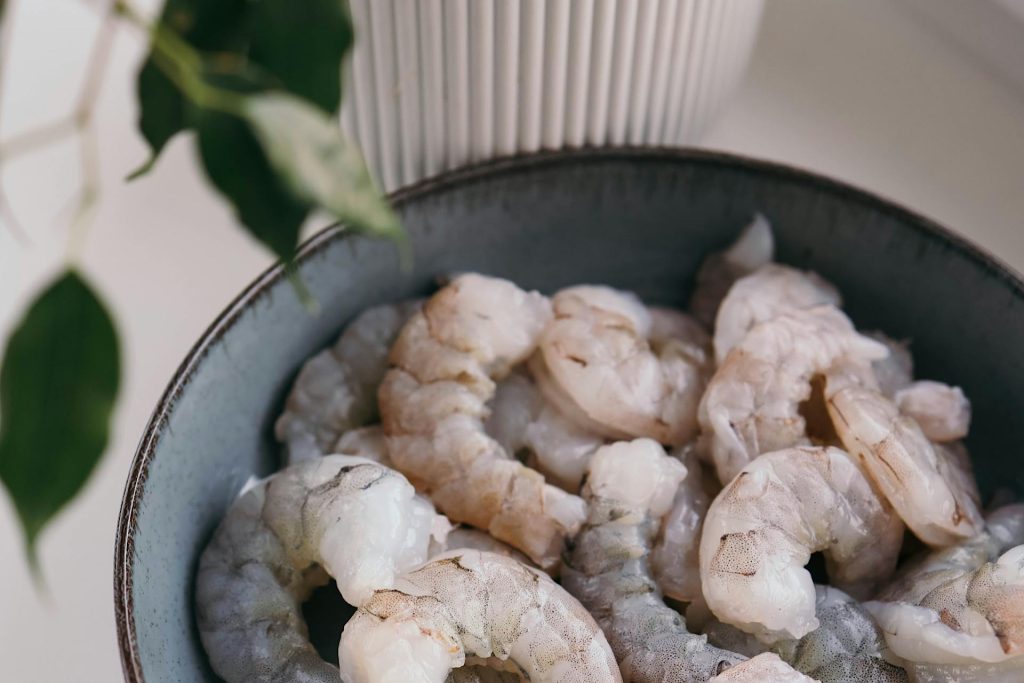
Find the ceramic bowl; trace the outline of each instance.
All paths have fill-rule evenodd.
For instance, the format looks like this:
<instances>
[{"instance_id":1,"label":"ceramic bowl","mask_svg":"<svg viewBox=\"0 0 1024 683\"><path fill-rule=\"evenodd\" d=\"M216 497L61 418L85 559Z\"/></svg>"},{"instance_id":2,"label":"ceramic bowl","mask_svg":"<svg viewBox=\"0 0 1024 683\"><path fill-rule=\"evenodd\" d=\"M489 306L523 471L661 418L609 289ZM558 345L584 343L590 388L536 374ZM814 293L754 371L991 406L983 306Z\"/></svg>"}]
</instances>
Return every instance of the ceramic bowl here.
<instances>
[{"instance_id":1,"label":"ceramic bowl","mask_svg":"<svg viewBox=\"0 0 1024 683\"><path fill-rule=\"evenodd\" d=\"M727 244L757 210L767 215L775 226L780 261L820 272L841 288L849 315L861 326L911 339L919 375L961 385L974 403L974 422L968 442L985 495L1002 486L1024 491L1024 468L1019 455L1024 436L1018 393L1024 385L1024 288L1018 276L970 244L924 218L848 186L790 168L711 153L667 150L605 150L541 155L500 161L451 173L400 192L394 198L415 243L415 266L400 271L394 246L330 230L311 239L300 252L300 275L323 308L318 318L307 314L278 267L265 272L233 302L197 343L168 386L141 441L127 484L116 541L115 594L120 645L126 680L154 683L214 681L197 635L192 606L194 570L203 545L248 476L271 473L279 459L271 425L302 360L328 344L346 322L365 307L429 293L438 275L471 269L510 278L523 286L549 292L573 283L598 282L633 290L649 302L680 306L688 300L696 267L704 255Z\"/></svg>"}]
</instances>

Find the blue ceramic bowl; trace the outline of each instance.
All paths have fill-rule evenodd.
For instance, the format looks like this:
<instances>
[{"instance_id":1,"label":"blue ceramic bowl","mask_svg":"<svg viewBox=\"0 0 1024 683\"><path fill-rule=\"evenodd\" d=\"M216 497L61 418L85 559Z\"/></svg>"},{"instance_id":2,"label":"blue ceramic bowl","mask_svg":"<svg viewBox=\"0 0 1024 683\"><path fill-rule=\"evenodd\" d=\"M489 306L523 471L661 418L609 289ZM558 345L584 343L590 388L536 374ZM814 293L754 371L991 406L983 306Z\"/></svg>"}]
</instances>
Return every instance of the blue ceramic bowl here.
<instances>
[{"instance_id":1,"label":"blue ceramic bowl","mask_svg":"<svg viewBox=\"0 0 1024 683\"><path fill-rule=\"evenodd\" d=\"M632 290L650 302L685 305L698 263L705 254L728 243L756 210L765 213L775 226L781 261L820 272L840 287L855 323L911 339L920 375L961 385L974 402L975 418L969 442L984 492L1006 485L1024 492L1024 469L1018 456L1024 437L1016 393L1024 384L1024 288L1018 276L968 243L923 218L866 193L811 174L770 164L705 152L666 150L606 150L542 155L499 161L449 174L397 193L394 198L415 245L415 268L402 272L393 245L329 230L307 242L299 255L300 274L324 310L314 318L303 309L279 267L262 274L207 330L172 379L143 436L127 482L116 541L115 604L125 679L155 683L214 681L195 629L192 604L194 570L203 545L248 476L271 473L279 457L271 426L302 360L328 344L348 320L367 306L429 293L438 274L474 270L510 278L523 286L549 292L579 282L600 282Z\"/></svg>"}]
</instances>

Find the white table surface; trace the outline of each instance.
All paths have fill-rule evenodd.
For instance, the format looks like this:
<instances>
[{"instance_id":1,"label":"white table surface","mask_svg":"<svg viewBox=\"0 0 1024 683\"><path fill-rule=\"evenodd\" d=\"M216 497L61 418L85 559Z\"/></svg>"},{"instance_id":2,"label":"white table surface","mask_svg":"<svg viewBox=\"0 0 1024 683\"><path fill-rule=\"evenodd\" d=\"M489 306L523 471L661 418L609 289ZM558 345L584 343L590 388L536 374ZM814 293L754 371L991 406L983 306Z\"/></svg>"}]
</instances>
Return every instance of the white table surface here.
<instances>
[{"instance_id":1,"label":"white table surface","mask_svg":"<svg viewBox=\"0 0 1024 683\"><path fill-rule=\"evenodd\" d=\"M40 548L49 593L40 598L20 557L21 540L8 499L0 496L0 681L112 681L120 678L112 603L113 537L123 485L136 442L165 383L200 332L247 282L269 263L269 258L235 227L231 215L201 182L189 138L175 139L150 177L126 186L121 180L147 154L134 129L133 73L142 49L140 37L127 29L120 34L97 113L102 164L103 196L82 258L84 269L114 307L125 344L125 376L111 447L83 493L44 534ZM1024 95L1010 90L888 0L769 0L764 29L747 82L706 138L706 146L774 159L820 171L891 197L962 232L1018 268L1024 269ZM14 0L17 25L1 116L4 138L70 109L96 19L93 12L72 0ZM67 226L57 218L76 184L75 145L66 143L5 167L3 182L33 243L21 247L6 230L0 230L0 332L15 324L29 294L61 266Z\"/></svg>"}]
</instances>

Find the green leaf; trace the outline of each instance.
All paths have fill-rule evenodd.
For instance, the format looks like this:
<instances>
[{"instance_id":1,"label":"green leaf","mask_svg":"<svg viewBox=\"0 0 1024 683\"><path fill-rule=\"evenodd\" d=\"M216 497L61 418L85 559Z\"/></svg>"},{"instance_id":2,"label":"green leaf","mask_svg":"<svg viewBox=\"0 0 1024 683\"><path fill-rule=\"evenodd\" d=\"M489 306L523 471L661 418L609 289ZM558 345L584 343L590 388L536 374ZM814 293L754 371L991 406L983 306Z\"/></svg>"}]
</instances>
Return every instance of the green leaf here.
<instances>
[{"instance_id":1,"label":"green leaf","mask_svg":"<svg viewBox=\"0 0 1024 683\"><path fill-rule=\"evenodd\" d=\"M328 113L337 113L341 99L341 68L343 59L353 42L353 31L344 0L261 0L252 5L252 25L250 59L278 79L282 88L317 105Z\"/></svg>"},{"instance_id":2,"label":"green leaf","mask_svg":"<svg viewBox=\"0 0 1024 683\"><path fill-rule=\"evenodd\" d=\"M217 53L238 53L246 46L245 29L248 19L249 3L244 0L167 0L160 19L163 25L179 34L191 45L200 50ZM130 175L131 179L147 173L165 145L174 135L188 127L187 104L179 90L159 68L151 53L140 70L137 80L137 93L139 104L139 128L151 149L151 159Z\"/></svg>"},{"instance_id":3,"label":"green leaf","mask_svg":"<svg viewBox=\"0 0 1024 683\"><path fill-rule=\"evenodd\" d=\"M245 122L237 117L208 111L196 119L200 155L208 178L233 205L240 220L252 235L267 246L280 258L288 262L293 255L298 241L299 231L309 211L308 203L297 199L282 184L269 164L260 145Z\"/></svg>"},{"instance_id":4,"label":"green leaf","mask_svg":"<svg viewBox=\"0 0 1024 683\"><path fill-rule=\"evenodd\" d=\"M8 490L23 527L30 560L35 564L35 544L42 529L82 488L107 445L112 410L119 386L120 364L117 335L111 318L89 286L75 272L67 272L54 282L35 300L9 340L0 372L0 480Z\"/></svg>"},{"instance_id":5,"label":"green leaf","mask_svg":"<svg viewBox=\"0 0 1024 683\"><path fill-rule=\"evenodd\" d=\"M358 149L342 132L336 121L303 100L287 94L270 93L246 97L243 110L271 165L294 195L312 205L322 207L355 230L402 240L405 235L398 219L374 184Z\"/></svg>"}]
</instances>

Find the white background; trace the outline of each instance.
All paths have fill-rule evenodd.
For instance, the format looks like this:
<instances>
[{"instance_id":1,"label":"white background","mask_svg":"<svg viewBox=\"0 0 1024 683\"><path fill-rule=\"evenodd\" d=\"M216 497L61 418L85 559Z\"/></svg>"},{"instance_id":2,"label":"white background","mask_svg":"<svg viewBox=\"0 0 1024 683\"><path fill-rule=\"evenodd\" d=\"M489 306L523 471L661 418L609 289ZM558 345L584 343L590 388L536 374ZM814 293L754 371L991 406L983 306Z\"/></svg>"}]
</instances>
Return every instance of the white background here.
<instances>
[{"instance_id":1,"label":"white background","mask_svg":"<svg viewBox=\"0 0 1024 683\"><path fill-rule=\"evenodd\" d=\"M83 268L114 308L124 341L125 378L110 450L85 490L44 535L40 550L49 594L40 598L20 557L21 540L8 499L0 492L0 679L24 681L112 681L120 678L112 604L113 537L123 484L138 437L166 381L198 335L232 297L270 261L265 254L234 227L231 215L202 183L187 136L174 140L150 177L126 186L121 178L147 157L134 128L133 74L142 50L142 38L128 28L120 32L97 112L103 187L101 202L82 257ZM964 233L1019 269L1024 266L1024 98L894 4L885 0L771 0L748 80L704 141L707 146L783 161L829 174L896 199ZM97 20L89 4L75 0L13 0L15 27L0 119L2 139L54 118L71 109ZM61 214L79 179L76 146L70 141L6 166L2 180L32 244L21 246L7 230L0 230L0 333L16 322L29 295L63 263L68 223Z\"/></svg>"}]
</instances>

